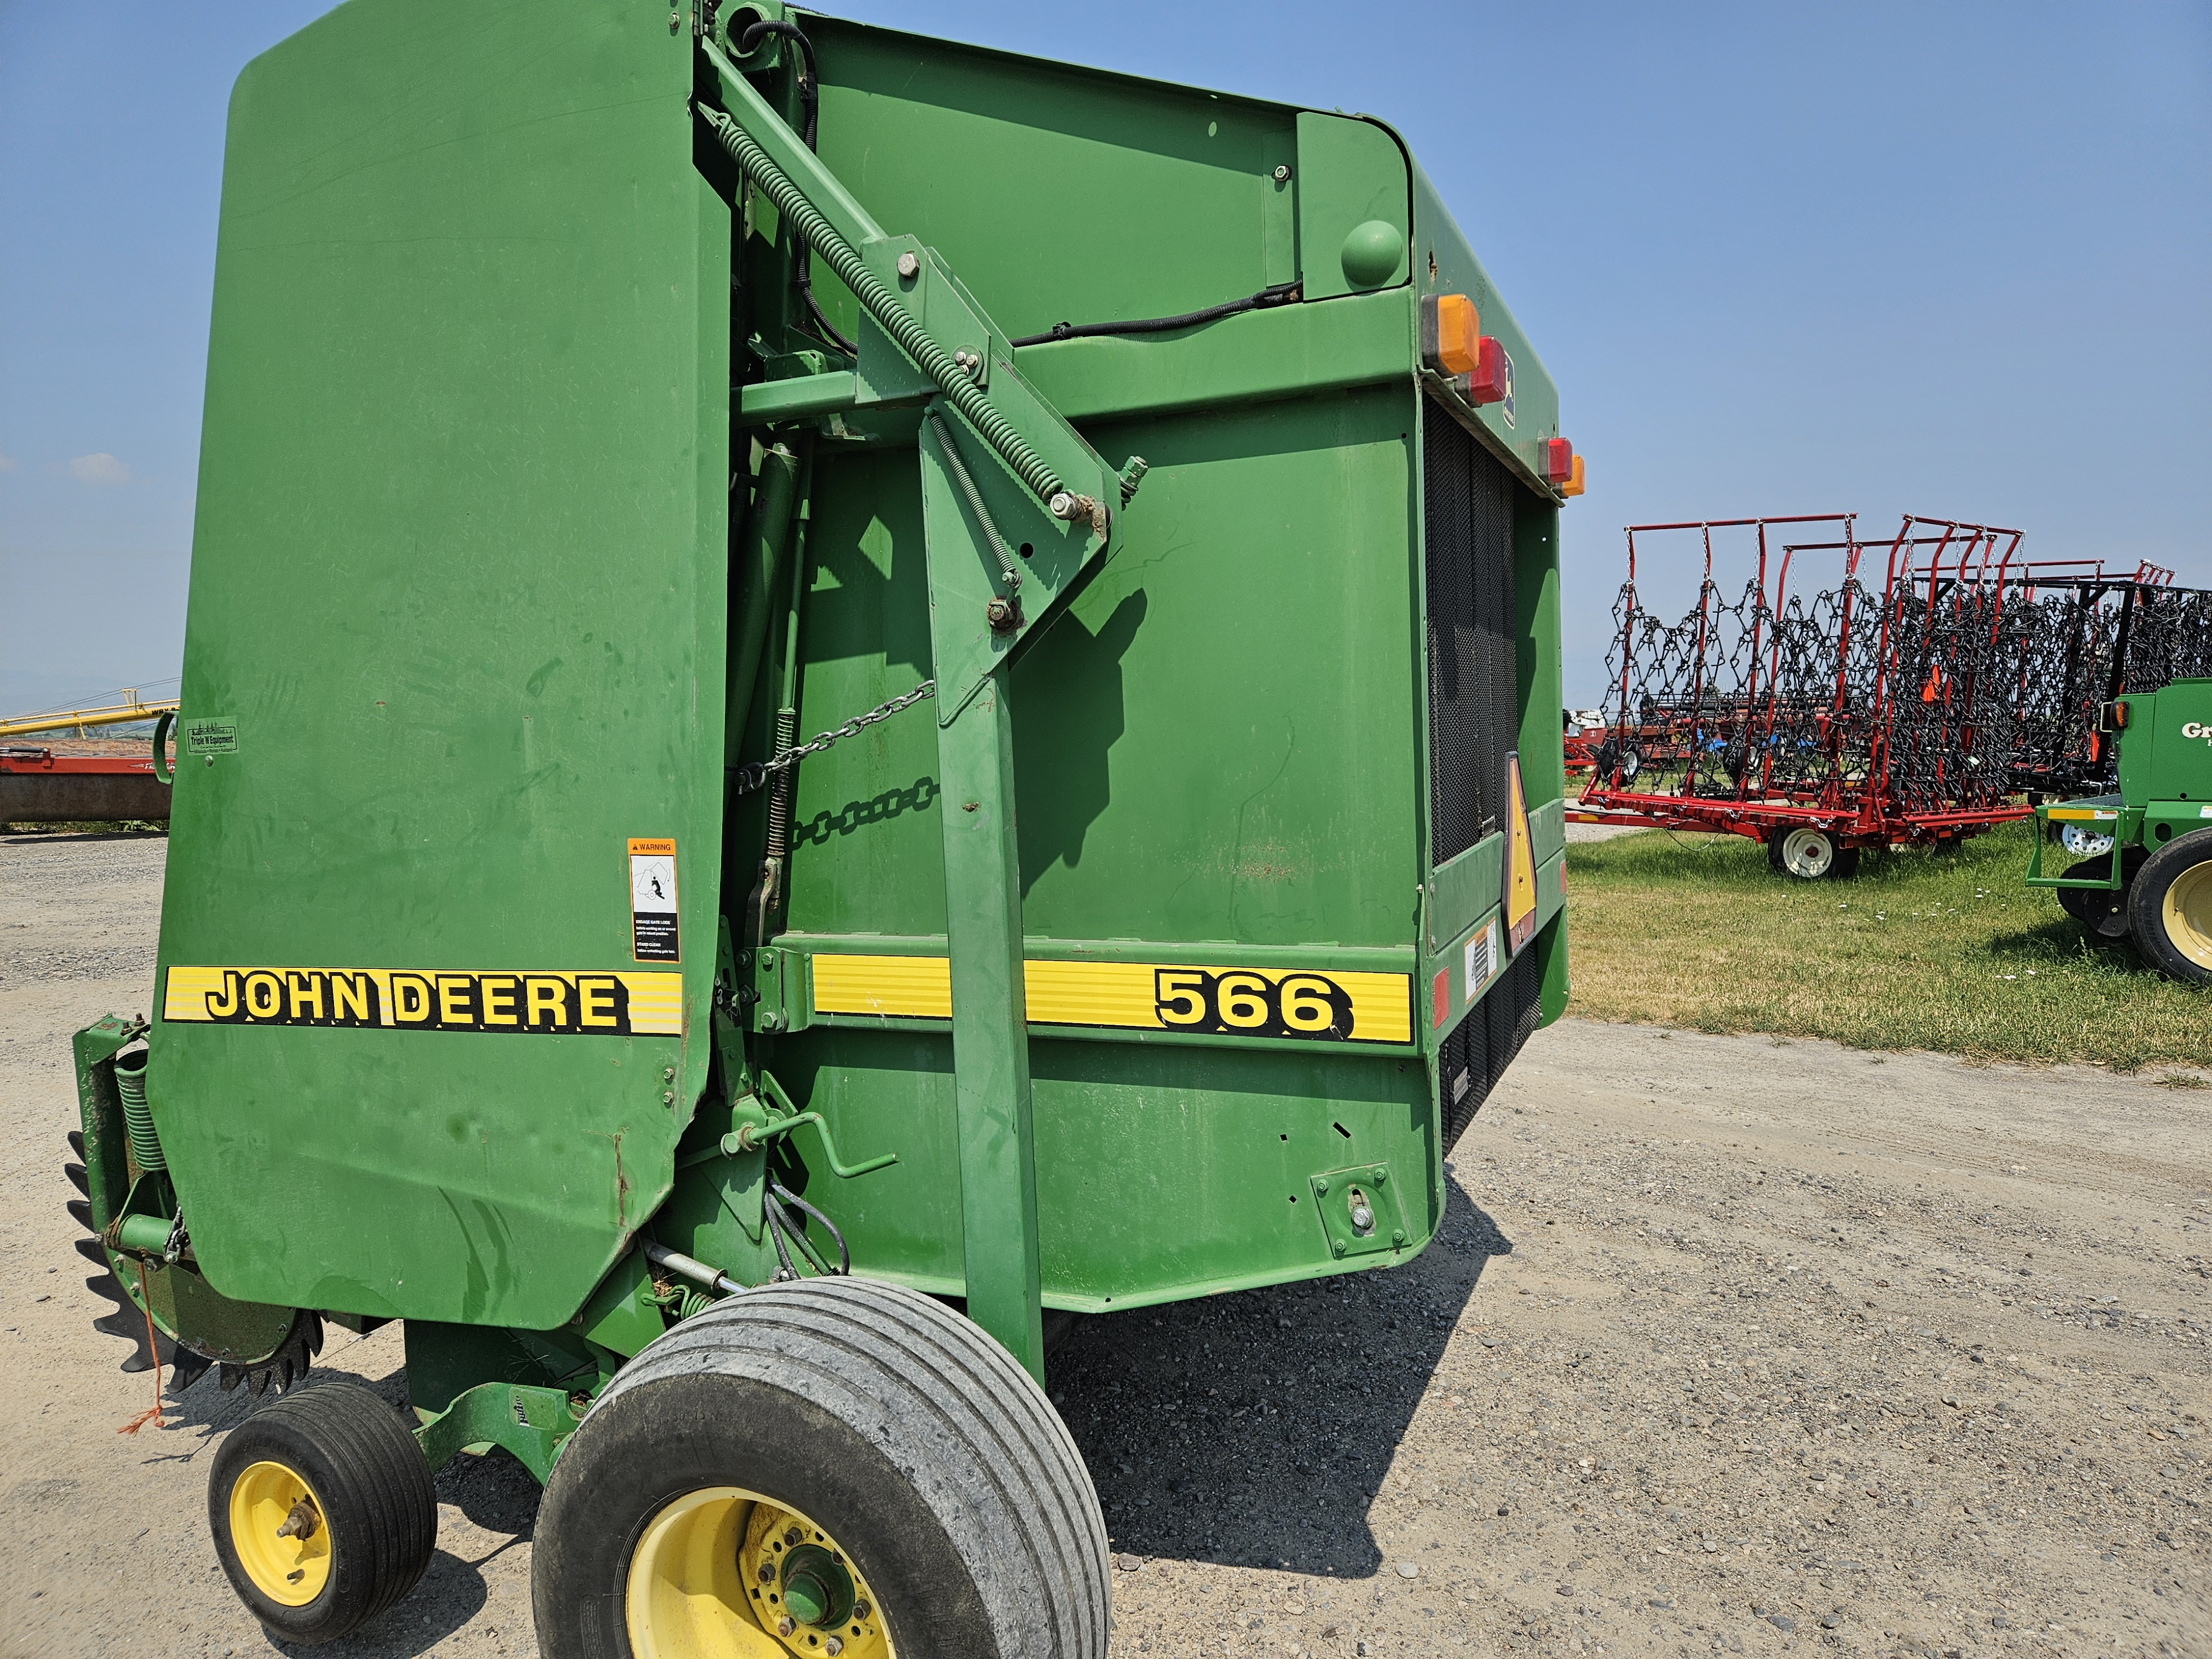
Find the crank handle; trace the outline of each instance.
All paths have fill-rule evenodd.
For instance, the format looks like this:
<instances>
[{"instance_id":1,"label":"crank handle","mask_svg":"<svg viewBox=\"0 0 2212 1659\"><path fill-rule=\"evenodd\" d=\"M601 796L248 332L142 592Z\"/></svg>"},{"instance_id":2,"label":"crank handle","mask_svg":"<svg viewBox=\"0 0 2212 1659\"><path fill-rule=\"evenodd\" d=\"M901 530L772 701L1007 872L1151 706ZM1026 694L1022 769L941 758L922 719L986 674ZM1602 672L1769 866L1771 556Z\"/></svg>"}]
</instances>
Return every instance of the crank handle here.
<instances>
[{"instance_id":1,"label":"crank handle","mask_svg":"<svg viewBox=\"0 0 2212 1659\"><path fill-rule=\"evenodd\" d=\"M887 1153L849 1166L842 1163L826 1121L817 1111L799 1112L772 1076L763 1071L757 1074L759 1082L787 1115L763 1126L744 1121L720 1142L726 1155L757 1149L773 1139L792 1132L803 1124L812 1124L820 1136L831 1173L841 1178L851 1179L896 1164L897 1153Z\"/></svg>"}]
</instances>

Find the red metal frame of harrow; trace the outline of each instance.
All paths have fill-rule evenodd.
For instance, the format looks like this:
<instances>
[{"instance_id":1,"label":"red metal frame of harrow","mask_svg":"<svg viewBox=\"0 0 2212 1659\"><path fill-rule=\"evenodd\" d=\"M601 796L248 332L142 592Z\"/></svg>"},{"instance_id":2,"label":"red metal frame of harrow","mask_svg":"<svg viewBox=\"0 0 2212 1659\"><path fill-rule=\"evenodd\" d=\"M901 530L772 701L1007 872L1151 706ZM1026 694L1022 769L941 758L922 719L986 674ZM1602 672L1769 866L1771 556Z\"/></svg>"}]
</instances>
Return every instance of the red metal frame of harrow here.
<instances>
[{"instance_id":1,"label":"red metal frame of harrow","mask_svg":"<svg viewBox=\"0 0 2212 1659\"><path fill-rule=\"evenodd\" d=\"M0 773L27 775L151 774L155 769L152 759L116 756L55 756L47 749L37 747L0 747Z\"/></svg>"},{"instance_id":2,"label":"red metal frame of harrow","mask_svg":"<svg viewBox=\"0 0 2212 1659\"><path fill-rule=\"evenodd\" d=\"M1644 793L1619 787L1617 764L1609 779L1596 773L1593 745L1591 780L1568 817L1572 821L1735 834L1764 842L1777 830L1820 828L1846 845L1943 842L1964 838L2028 815L2026 805L1919 812L1897 811L1887 787L1887 747L1897 678L1891 654L1891 627L1901 596L1924 583L1930 605L1941 597L1948 564L1950 582L1995 582L2001 596L2008 577L2056 576L2061 568L2101 561L2055 561L2012 567L2022 535L2019 531L1906 516L1889 547L1880 612L1875 701L1869 714L1869 755L1864 781L1856 790L1830 783L1814 798L1773 798L1768 792L1771 772L1776 642L1767 641L1768 689L1763 708L1757 694L1764 614L1754 617L1751 645L1752 680L1732 721L1747 732L1764 716L1756 787L1747 767L1733 796ZM1842 551L1845 555L1835 698L1820 726L1844 725L1854 578L1865 547L1855 536L1855 514L1819 514L1628 526L1628 614L1633 614L1637 534L1692 530L1701 532L1705 562L1699 592L1699 628L1687 714L1673 714L1662 726L1628 725L1628 701L1633 667L1624 648L1617 716L1607 734L1666 744L1693 760L1696 744L1717 734L1702 729L1703 676L1711 585L1713 529L1753 528L1758 540L1758 587L1763 601L1767 591L1770 525L1842 525L1842 541L1784 544L1769 614L1782 614L1790 562L1800 552ZM1932 678L1922 692L1928 701L1952 696L1950 682ZM1916 537L1916 525L1941 533Z\"/></svg>"}]
</instances>

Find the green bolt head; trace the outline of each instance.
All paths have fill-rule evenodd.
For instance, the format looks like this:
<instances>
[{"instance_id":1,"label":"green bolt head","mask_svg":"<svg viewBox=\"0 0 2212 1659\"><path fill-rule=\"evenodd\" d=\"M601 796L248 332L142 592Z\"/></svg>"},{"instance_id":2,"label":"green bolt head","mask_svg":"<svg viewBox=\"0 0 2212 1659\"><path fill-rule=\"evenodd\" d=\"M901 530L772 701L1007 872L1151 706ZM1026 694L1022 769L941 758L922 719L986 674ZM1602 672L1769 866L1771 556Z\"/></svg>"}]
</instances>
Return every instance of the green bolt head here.
<instances>
[{"instance_id":1,"label":"green bolt head","mask_svg":"<svg viewBox=\"0 0 2212 1659\"><path fill-rule=\"evenodd\" d=\"M1316 1180L1314 1184L1317 1194L1325 1195L1330 1189L1330 1183L1326 1178Z\"/></svg>"},{"instance_id":2,"label":"green bolt head","mask_svg":"<svg viewBox=\"0 0 2212 1659\"><path fill-rule=\"evenodd\" d=\"M1406 1242L1407 1236L1402 1229L1394 1231L1392 1237L1393 1246L1402 1246Z\"/></svg>"},{"instance_id":3,"label":"green bolt head","mask_svg":"<svg viewBox=\"0 0 2212 1659\"><path fill-rule=\"evenodd\" d=\"M1333 1252L1335 1256L1341 1257L1346 1254L1347 1246L1345 1242L1340 1239L1333 1242Z\"/></svg>"},{"instance_id":4,"label":"green bolt head","mask_svg":"<svg viewBox=\"0 0 2212 1659\"><path fill-rule=\"evenodd\" d=\"M1388 1178L1388 1170L1381 1166L1376 1166L1370 1171L1370 1179L1375 1185L1385 1184Z\"/></svg>"}]
</instances>

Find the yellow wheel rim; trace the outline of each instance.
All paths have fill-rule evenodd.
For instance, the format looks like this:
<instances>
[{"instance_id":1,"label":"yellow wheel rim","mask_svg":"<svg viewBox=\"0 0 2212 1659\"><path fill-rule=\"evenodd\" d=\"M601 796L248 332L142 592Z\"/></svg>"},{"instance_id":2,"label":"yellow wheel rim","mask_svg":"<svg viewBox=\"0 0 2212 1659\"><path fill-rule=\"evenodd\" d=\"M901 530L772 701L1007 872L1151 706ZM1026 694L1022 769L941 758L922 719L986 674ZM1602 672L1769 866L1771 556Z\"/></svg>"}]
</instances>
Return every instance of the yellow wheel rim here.
<instances>
[{"instance_id":1,"label":"yellow wheel rim","mask_svg":"<svg viewBox=\"0 0 2212 1659\"><path fill-rule=\"evenodd\" d=\"M2161 906L2161 922L2168 939L2179 953L2203 969L2212 969L2212 860L2206 860L2184 872L2167 886Z\"/></svg>"},{"instance_id":2,"label":"yellow wheel rim","mask_svg":"<svg viewBox=\"0 0 2212 1659\"><path fill-rule=\"evenodd\" d=\"M257 1589L271 1601L287 1607L302 1607L317 1599L329 1581L334 1547L321 1502L301 1475L281 1462L265 1461L251 1464L237 1478L229 1494L228 1516L232 1543L242 1569Z\"/></svg>"},{"instance_id":3,"label":"yellow wheel rim","mask_svg":"<svg viewBox=\"0 0 2212 1659\"><path fill-rule=\"evenodd\" d=\"M798 1510L738 1487L698 1490L672 1501L653 1518L633 1552L626 1582L625 1619L635 1659L893 1659L873 1595L857 1565L832 1537Z\"/></svg>"}]
</instances>

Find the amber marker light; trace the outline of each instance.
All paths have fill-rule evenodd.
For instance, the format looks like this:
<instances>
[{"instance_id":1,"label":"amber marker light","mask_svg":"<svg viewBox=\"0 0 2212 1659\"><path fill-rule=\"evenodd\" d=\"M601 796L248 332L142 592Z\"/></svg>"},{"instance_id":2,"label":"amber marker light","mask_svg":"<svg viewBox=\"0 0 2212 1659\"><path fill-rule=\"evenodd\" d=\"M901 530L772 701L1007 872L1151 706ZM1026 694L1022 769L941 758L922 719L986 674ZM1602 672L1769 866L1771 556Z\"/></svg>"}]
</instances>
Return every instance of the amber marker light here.
<instances>
[{"instance_id":1,"label":"amber marker light","mask_svg":"<svg viewBox=\"0 0 2212 1659\"><path fill-rule=\"evenodd\" d=\"M1560 488L1560 495L1565 498L1572 498L1583 495L1585 485L1585 459L1581 453L1571 456L1571 473Z\"/></svg>"},{"instance_id":2,"label":"amber marker light","mask_svg":"<svg viewBox=\"0 0 2212 1659\"><path fill-rule=\"evenodd\" d=\"M1480 317L1475 305L1465 295L1448 294L1425 298L1422 308L1422 349L1424 363L1433 372L1450 378L1471 374L1477 368L1480 355Z\"/></svg>"}]
</instances>

